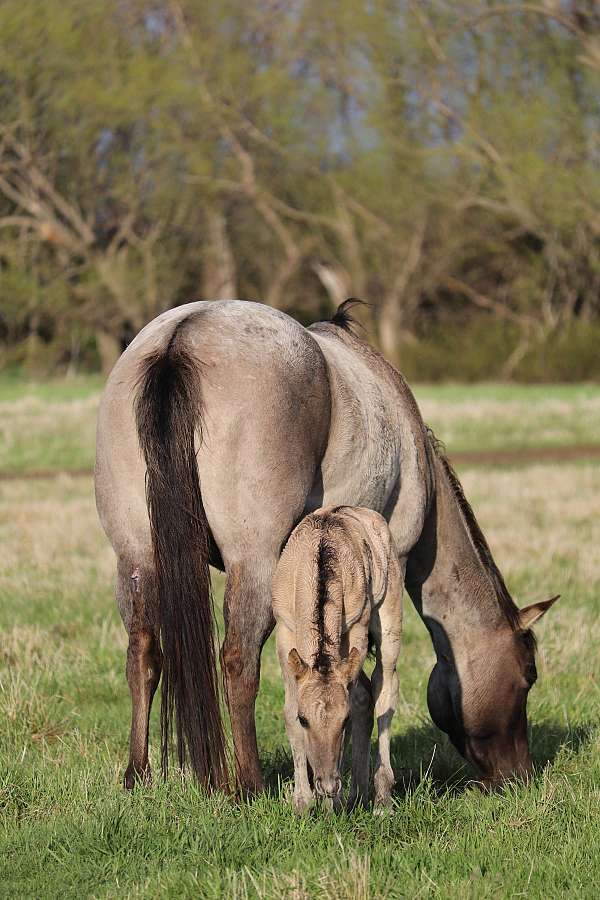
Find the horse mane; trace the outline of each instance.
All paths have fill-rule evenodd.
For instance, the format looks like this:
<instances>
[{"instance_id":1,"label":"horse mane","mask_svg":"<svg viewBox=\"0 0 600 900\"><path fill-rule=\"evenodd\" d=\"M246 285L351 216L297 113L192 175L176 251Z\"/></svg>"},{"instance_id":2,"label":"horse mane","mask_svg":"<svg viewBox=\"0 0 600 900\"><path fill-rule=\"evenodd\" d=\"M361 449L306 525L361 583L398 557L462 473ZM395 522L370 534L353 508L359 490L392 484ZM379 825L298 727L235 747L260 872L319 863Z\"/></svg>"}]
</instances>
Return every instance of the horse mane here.
<instances>
[{"instance_id":1,"label":"horse mane","mask_svg":"<svg viewBox=\"0 0 600 900\"><path fill-rule=\"evenodd\" d=\"M330 650L334 642L327 632L325 617L325 608L330 599L329 588L331 582L340 572L340 564L332 531L339 530L346 531L343 519L336 513L344 507L338 506L329 510L328 514L313 517L313 526L317 527L319 532L316 550L315 564L317 571L317 600L314 613L313 626L317 633L317 651L314 658L313 669L326 678L330 674L333 662Z\"/></svg>"},{"instance_id":2,"label":"horse mane","mask_svg":"<svg viewBox=\"0 0 600 900\"><path fill-rule=\"evenodd\" d=\"M444 445L437 438L430 427L426 427L431 446L445 473L456 501L459 507L473 546L479 561L486 572L491 582L502 610L506 616L513 631L518 632L520 628L519 609L510 594L503 577L496 564L486 539L478 523L472 508L465 495L461 482L446 455ZM525 639L534 643L533 631L524 632Z\"/></svg>"},{"instance_id":3,"label":"horse mane","mask_svg":"<svg viewBox=\"0 0 600 900\"><path fill-rule=\"evenodd\" d=\"M354 335L356 327L362 327L360 322L353 316L350 310L357 306L368 306L368 304L361 300L356 298L349 298L340 304L332 317L328 320L329 324L333 324Z\"/></svg>"}]
</instances>

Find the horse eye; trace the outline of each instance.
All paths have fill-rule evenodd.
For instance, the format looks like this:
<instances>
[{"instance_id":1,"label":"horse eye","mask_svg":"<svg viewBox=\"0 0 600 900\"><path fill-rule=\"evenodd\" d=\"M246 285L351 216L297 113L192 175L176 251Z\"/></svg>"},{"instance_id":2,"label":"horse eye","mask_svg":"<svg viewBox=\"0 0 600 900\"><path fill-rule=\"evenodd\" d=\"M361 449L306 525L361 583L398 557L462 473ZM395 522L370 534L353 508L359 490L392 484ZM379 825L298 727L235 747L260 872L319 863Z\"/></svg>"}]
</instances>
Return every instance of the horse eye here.
<instances>
[{"instance_id":1,"label":"horse eye","mask_svg":"<svg viewBox=\"0 0 600 900\"><path fill-rule=\"evenodd\" d=\"M300 725L306 730L309 726L308 722L306 718L300 715L298 715L298 720Z\"/></svg>"}]
</instances>

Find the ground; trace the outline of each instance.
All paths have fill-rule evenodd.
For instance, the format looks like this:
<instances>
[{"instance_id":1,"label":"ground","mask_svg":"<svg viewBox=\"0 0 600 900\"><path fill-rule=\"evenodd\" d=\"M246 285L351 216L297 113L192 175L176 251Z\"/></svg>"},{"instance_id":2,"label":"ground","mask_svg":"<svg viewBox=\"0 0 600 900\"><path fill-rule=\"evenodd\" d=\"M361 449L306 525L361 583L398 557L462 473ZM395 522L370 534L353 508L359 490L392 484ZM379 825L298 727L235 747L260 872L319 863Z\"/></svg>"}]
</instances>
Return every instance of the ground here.
<instances>
[{"instance_id":1,"label":"ground","mask_svg":"<svg viewBox=\"0 0 600 900\"><path fill-rule=\"evenodd\" d=\"M583 460L556 465L523 464L509 468L460 467L465 489L517 601L523 604L560 592L563 596L539 627L539 679L530 696L531 743L537 770L536 781L485 797L469 785L471 773L426 716L425 691L433 656L427 635L407 600L406 628L400 667L401 698L394 726L393 753L399 782L391 815L376 819L368 812L334 816L317 811L298 820L289 803L291 766L282 720L283 691L271 641L265 651L258 715L259 740L270 793L249 805L219 797L206 798L191 782L175 776L127 796L119 786L127 755L129 697L124 675L125 637L112 596L113 557L96 519L90 477L68 474L35 480L20 476L0 484L0 897L191 897L332 898L435 897L597 897L600 892L600 694L597 672L600 620L597 615L600 584L600 472L597 462ZM425 414L451 451L588 444L600 441L600 388L585 387L452 386L417 390ZM93 458L93 421L99 386L98 380L36 386L0 381L0 470L88 469ZM157 717L153 717L153 760L156 764ZM215 591L220 601L223 579L215 577Z\"/></svg>"}]
</instances>

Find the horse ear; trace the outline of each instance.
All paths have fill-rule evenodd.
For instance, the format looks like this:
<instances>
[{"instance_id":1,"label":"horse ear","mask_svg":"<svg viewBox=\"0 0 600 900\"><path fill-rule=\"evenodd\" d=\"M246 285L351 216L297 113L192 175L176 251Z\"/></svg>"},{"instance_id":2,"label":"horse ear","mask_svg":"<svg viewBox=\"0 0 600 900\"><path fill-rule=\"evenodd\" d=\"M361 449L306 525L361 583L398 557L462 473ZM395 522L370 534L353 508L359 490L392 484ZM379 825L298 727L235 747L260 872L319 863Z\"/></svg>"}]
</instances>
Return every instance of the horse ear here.
<instances>
[{"instance_id":1,"label":"horse ear","mask_svg":"<svg viewBox=\"0 0 600 900\"><path fill-rule=\"evenodd\" d=\"M539 620L555 602L559 599L560 595L557 595L547 600L536 602L520 610L519 615L519 623L522 631L526 631L536 624Z\"/></svg>"},{"instance_id":2,"label":"horse ear","mask_svg":"<svg viewBox=\"0 0 600 900\"><path fill-rule=\"evenodd\" d=\"M350 651L348 657L344 660L342 672L344 677L348 684L354 683L360 672L362 667L362 661L360 651L354 646Z\"/></svg>"},{"instance_id":3,"label":"horse ear","mask_svg":"<svg viewBox=\"0 0 600 900\"><path fill-rule=\"evenodd\" d=\"M295 648L294 648L289 651L288 658L288 663L293 674L298 681L308 672L308 666L302 659Z\"/></svg>"}]
</instances>

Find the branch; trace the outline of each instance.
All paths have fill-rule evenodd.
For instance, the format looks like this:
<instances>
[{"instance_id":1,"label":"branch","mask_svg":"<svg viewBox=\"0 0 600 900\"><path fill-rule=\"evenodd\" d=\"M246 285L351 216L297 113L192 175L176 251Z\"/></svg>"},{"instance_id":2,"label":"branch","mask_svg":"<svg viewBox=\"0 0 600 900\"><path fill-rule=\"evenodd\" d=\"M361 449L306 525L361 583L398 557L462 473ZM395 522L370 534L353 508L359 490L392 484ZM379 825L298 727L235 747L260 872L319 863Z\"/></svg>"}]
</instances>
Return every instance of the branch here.
<instances>
[{"instance_id":1,"label":"branch","mask_svg":"<svg viewBox=\"0 0 600 900\"><path fill-rule=\"evenodd\" d=\"M9 132L4 132L4 140L16 154L26 174L25 182L47 197L56 209L71 225L77 231L80 238L84 243L90 245L95 242L95 235L74 204L67 202L63 196L57 191L46 177L34 163L31 154L27 148L13 137Z\"/></svg>"},{"instance_id":2,"label":"branch","mask_svg":"<svg viewBox=\"0 0 600 900\"><path fill-rule=\"evenodd\" d=\"M533 3L515 3L515 4L492 7L474 16L462 19L463 23L472 27L489 18L519 13L530 13L542 16L555 21L560 24L568 31L581 39L586 39L585 32L578 28L574 22L569 17L562 14L555 8L550 7Z\"/></svg>"},{"instance_id":3,"label":"branch","mask_svg":"<svg viewBox=\"0 0 600 900\"><path fill-rule=\"evenodd\" d=\"M518 324L522 327L524 325L537 327L538 323L532 316L517 313L504 304L478 291L460 279L450 276L445 279L445 284L448 289L462 294L474 304L480 308L495 312L500 317Z\"/></svg>"}]
</instances>

